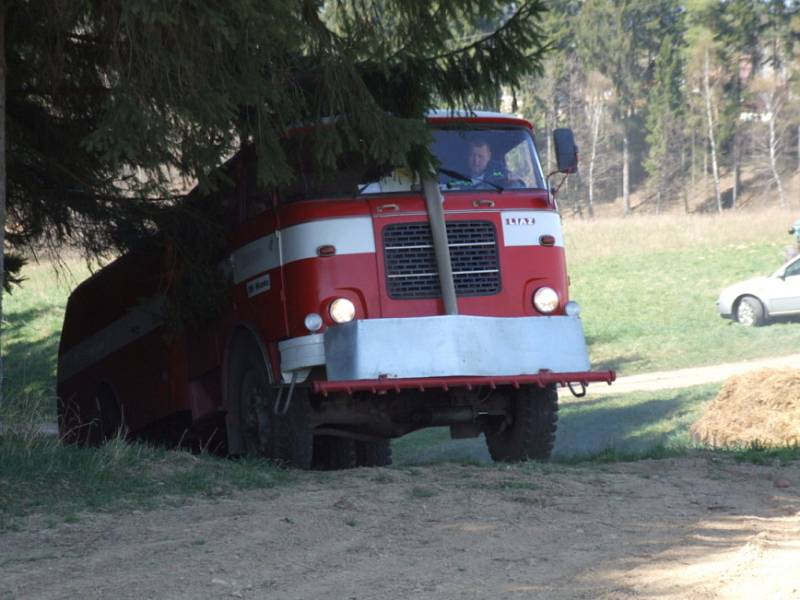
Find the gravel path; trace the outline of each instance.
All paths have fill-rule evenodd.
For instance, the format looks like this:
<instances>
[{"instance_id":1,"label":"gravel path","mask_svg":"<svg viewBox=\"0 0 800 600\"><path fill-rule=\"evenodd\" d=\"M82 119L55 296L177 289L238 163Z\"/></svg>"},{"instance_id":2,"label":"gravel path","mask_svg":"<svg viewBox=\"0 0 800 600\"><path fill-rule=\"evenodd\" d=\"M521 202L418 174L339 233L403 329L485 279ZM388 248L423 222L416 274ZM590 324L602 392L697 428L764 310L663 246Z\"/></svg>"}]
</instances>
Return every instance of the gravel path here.
<instances>
[{"instance_id":1,"label":"gravel path","mask_svg":"<svg viewBox=\"0 0 800 600\"><path fill-rule=\"evenodd\" d=\"M33 517L21 531L0 534L0 598L6 600L137 599L403 600L564 599L736 599L800 597L800 464L786 467L759 466L712 459L675 459L571 468L557 465L487 466L439 465L409 469L361 469L332 473L302 473L291 483L277 488L197 500L186 506L111 514L82 513L67 523Z\"/></svg>"},{"instance_id":2,"label":"gravel path","mask_svg":"<svg viewBox=\"0 0 800 600\"><path fill-rule=\"evenodd\" d=\"M621 394L639 391L650 391L668 389L677 389L710 383L721 382L731 376L765 368L795 368L800 369L800 353L787 356L767 358L715 365L633 375L618 378L611 386L595 384L590 387L591 395L606 394Z\"/></svg>"}]
</instances>

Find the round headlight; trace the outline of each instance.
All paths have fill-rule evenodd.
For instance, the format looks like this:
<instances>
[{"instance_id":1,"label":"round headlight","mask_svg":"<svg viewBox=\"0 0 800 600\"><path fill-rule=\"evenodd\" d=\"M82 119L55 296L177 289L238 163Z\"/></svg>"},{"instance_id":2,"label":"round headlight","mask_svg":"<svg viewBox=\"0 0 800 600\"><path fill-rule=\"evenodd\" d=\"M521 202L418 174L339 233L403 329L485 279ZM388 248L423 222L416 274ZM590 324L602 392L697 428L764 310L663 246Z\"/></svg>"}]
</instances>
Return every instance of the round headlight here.
<instances>
[{"instance_id":1,"label":"round headlight","mask_svg":"<svg viewBox=\"0 0 800 600\"><path fill-rule=\"evenodd\" d=\"M559 299L557 292L553 289L549 287L542 287L535 292L533 298L533 304L538 311L542 313L552 313L558 307Z\"/></svg>"},{"instance_id":2,"label":"round headlight","mask_svg":"<svg viewBox=\"0 0 800 600\"><path fill-rule=\"evenodd\" d=\"M352 321L355 316L355 306L348 298L339 298L330 303L329 313L332 320L337 323L344 323Z\"/></svg>"},{"instance_id":3,"label":"round headlight","mask_svg":"<svg viewBox=\"0 0 800 600\"><path fill-rule=\"evenodd\" d=\"M322 317L318 314L313 312L306 315L304 320L304 324L308 331L312 333L316 332L320 330L323 324Z\"/></svg>"},{"instance_id":4,"label":"round headlight","mask_svg":"<svg viewBox=\"0 0 800 600\"><path fill-rule=\"evenodd\" d=\"M569 301L565 306L565 312L567 316L574 316L576 317L580 315L580 307L578 303L574 301Z\"/></svg>"}]
</instances>

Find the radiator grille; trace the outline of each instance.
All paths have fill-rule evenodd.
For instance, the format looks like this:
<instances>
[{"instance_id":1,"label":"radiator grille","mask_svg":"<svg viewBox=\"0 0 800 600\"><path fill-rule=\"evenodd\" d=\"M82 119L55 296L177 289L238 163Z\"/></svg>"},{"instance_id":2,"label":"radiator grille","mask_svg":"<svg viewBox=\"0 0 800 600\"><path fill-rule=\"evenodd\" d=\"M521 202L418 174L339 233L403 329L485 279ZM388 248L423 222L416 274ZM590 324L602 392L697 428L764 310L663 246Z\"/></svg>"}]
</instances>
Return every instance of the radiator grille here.
<instances>
[{"instance_id":1,"label":"radiator grille","mask_svg":"<svg viewBox=\"0 0 800 600\"><path fill-rule=\"evenodd\" d=\"M383 243L388 293L392 299L405 299L435 298L441 296L439 281L429 224L424 222L387 225L383 231ZM500 290L500 276L495 226L489 221L453 221L446 224L456 292L457 296L474 296L497 294Z\"/></svg>"}]
</instances>

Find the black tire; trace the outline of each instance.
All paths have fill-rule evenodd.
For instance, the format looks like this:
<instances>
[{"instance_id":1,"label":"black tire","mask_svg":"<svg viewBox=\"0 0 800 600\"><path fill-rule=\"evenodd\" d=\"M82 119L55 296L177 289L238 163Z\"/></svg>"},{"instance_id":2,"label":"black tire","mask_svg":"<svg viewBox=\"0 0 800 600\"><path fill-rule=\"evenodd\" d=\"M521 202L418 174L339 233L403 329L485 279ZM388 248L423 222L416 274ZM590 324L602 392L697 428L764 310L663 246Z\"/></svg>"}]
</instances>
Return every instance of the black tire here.
<instances>
[{"instance_id":1,"label":"black tire","mask_svg":"<svg viewBox=\"0 0 800 600\"><path fill-rule=\"evenodd\" d=\"M58 417L59 439L65 444L77 444L82 445L85 443L87 427L82 426L80 403L77 397L73 396L68 399L63 399L59 398L57 407Z\"/></svg>"},{"instance_id":2,"label":"black tire","mask_svg":"<svg viewBox=\"0 0 800 600\"><path fill-rule=\"evenodd\" d=\"M360 441L356 441L356 460L357 466L368 467L384 467L392 465L392 450L389 440L373 441L374 442Z\"/></svg>"},{"instance_id":3,"label":"black tire","mask_svg":"<svg viewBox=\"0 0 800 600\"><path fill-rule=\"evenodd\" d=\"M765 321L765 312L762 304L757 298L750 296L745 296L736 304L736 320L745 327L757 327L763 325Z\"/></svg>"},{"instance_id":4,"label":"black tire","mask_svg":"<svg viewBox=\"0 0 800 600\"><path fill-rule=\"evenodd\" d=\"M307 391L302 388L295 388L288 410L285 415L276 415L274 411L278 393L273 385L268 367L259 348L252 340L239 345L233 356L229 381L229 411L226 418L229 454L264 457L288 466L304 469L311 467L313 437L310 421L310 410Z\"/></svg>"},{"instance_id":5,"label":"black tire","mask_svg":"<svg viewBox=\"0 0 800 600\"><path fill-rule=\"evenodd\" d=\"M542 460L549 458L554 445L558 416L558 395L554 384L543 388L533 385L528 385L509 391L511 406L511 422L504 420L499 424L490 421L485 429L486 442L491 456L495 462L521 462L533 459Z\"/></svg>"},{"instance_id":6,"label":"black tire","mask_svg":"<svg viewBox=\"0 0 800 600\"><path fill-rule=\"evenodd\" d=\"M357 461L356 441L352 439L343 437L322 435L314 437L314 447L313 468L326 471L335 470L350 469L356 467Z\"/></svg>"},{"instance_id":7,"label":"black tire","mask_svg":"<svg viewBox=\"0 0 800 600\"><path fill-rule=\"evenodd\" d=\"M102 444L119 435L124 435L123 426L123 419L122 408L116 395L110 385L104 383L99 385L94 397L95 407L97 411L96 415L96 419L92 425L93 434L96 439L98 444Z\"/></svg>"},{"instance_id":8,"label":"black tire","mask_svg":"<svg viewBox=\"0 0 800 600\"><path fill-rule=\"evenodd\" d=\"M66 443L75 443L84 447L98 447L122 432L124 435L123 426L122 408L113 390L110 385L102 383L92 393L86 392L68 402L64 403L60 406L59 423L59 431L61 439Z\"/></svg>"}]
</instances>

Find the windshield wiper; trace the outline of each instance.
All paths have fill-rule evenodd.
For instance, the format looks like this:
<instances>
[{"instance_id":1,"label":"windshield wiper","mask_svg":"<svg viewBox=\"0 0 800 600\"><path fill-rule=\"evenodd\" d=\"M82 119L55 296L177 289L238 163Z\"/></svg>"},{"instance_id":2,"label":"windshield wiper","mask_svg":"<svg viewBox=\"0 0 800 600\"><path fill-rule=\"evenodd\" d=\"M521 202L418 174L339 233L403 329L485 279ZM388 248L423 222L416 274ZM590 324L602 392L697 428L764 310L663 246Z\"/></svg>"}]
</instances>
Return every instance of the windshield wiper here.
<instances>
[{"instance_id":1,"label":"windshield wiper","mask_svg":"<svg viewBox=\"0 0 800 600\"><path fill-rule=\"evenodd\" d=\"M506 188L496 183L486 179L478 180L457 171L439 167L437 171L451 178L463 181L472 182L474 188L481 183L485 183L492 186L501 192Z\"/></svg>"}]
</instances>

